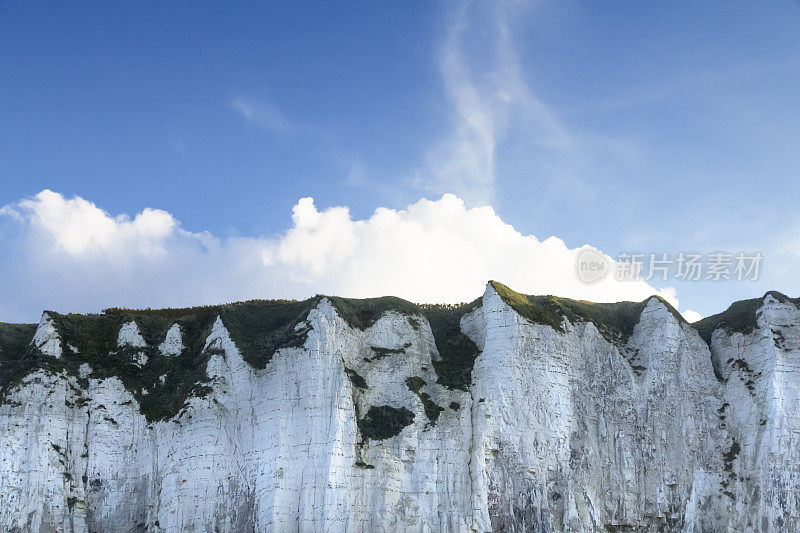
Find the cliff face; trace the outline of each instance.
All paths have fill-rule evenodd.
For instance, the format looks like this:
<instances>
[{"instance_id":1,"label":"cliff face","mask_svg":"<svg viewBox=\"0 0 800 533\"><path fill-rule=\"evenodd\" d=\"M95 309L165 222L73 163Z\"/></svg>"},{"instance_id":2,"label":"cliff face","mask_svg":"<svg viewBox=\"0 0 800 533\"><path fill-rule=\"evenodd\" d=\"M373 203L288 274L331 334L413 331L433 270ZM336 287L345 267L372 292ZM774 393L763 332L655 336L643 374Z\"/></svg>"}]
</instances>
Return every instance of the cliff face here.
<instances>
[{"instance_id":1,"label":"cliff face","mask_svg":"<svg viewBox=\"0 0 800 533\"><path fill-rule=\"evenodd\" d=\"M800 531L800 446L800 312L794 301L772 292L741 312L718 315L692 327L657 297L640 304L592 304L542 297L526 297L492 282L480 300L458 308L420 307L398 300L358 301L319 297L306 302L233 304L216 308L152 313L117 310L95 318L45 313L39 325L0 327L0 529L4 531L118 531L122 530L293 531Z\"/></svg>"}]
</instances>

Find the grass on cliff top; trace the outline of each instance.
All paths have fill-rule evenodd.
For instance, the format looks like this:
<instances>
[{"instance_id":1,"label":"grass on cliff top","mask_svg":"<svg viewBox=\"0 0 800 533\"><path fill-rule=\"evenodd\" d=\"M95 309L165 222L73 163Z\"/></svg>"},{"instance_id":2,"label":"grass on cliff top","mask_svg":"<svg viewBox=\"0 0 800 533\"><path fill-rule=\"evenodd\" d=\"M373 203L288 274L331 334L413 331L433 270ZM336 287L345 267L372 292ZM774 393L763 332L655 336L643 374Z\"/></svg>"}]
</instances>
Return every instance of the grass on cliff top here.
<instances>
[{"instance_id":1,"label":"grass on cliff top","mask_svg":"<svg viewBox=\"0 0 800 533\"><path fill-rule=\"evenodd\" d=\"M408 317L410 325L416 329L421 325L414 316L425 316L430 325L440 358L433 363L439 384L449 388L467 390L479 348L460 330L460 318L480 305L480 298L468 304L448 305L418 305L396 297L356 299L319 295L303 301L259 300L220 305L175 309L142 309L110 308L99 314L78 315L48 312L62 340L63 359L44 356L29 345L37 325L4 325L0 330L0 384L5 392L37 368L45 368L55 372L64 371L78 378L81 363L89 363L94 378L118 377L139 402L142 412L151 420L168 418L177 414L188 398L208 392L206 366L212 352L203 348L215 319L219 316L245 361L255 368L264 368L278 349L303 345L310 328L298 327L322 298L328 298L340 316L352 327L363 330L371 326L387 311L393 311ZM128 321L135 321L147 346L140 349L117 346L119 331ZM157 349L174 323L180 326L184 350L178 356L165 356ZM149 358L143 366L135 363L139 351Z\"/></svg>"},{"instance_id":2,"label":"grass on cliff top","mask_svg":"<svg viewBox=\"0 0 800 533\"><path fill-rule=\"evenodd\" d=\"M331 302L337 312L351 327L363 330L371 326L387 311L393 311L409 317L409 322L416 330L420 323L411 315L424 315L429 322L440 357L433 365L437 375L437 383L452 389L466 390L470 383L474 362L479 353L478 347L460 330L460 318L480 305L481 298L467 304L417 304L392 296L363 299L357 299L326 296Z\"/></svg>"},{"instance_id":3,"label":"grass on cliff top","mask_svg":"<svg viewBox=\"0 0 800 533\"><path fill-rule=\"evenodd\" d=\"M280 300L258 301L180 309L142 310L115 308L105 310L103 314L63 314L48 312L61 339L63 357L57 359L43 354L30 344L37 325L0 325L0 399L26 376L38 369L45 369L53 373L63 372L74 377L85 387L87 383L80 375L80 366L87 362L92 369L91 378L117 377L135 398L148 421L166 419L176 415L191 396L201 396L210 391L206 369L208 360L217 349L205 349L205 342L218 315L245 360L255 368L264 368L276 350L282 347L302 345L309 328L295 328L305 318L318 299L310 299L302 302ZM121 327L130 320L136 323L147 345L141 348L117 347L117 340ZM163 355L158 348L174 324L179 324L184 350L176 356ZM147 362L139 366L136 360L140 353L147 355Z\"/></svg>"},{"instance_id":4,"label":"grass on cliff top","mask_svg":"<svg viewBox=\"0 0 800 533\"><path fill-rule=\"evenodd\" d=\"M326 296L331 302L339 315L353 328L364 330L371 326L387 311L394 311L401 314L408 315L419 314L419 307L415 304L397 297L389 296L375 298L357 299L332 296Z\"/></svg>"},{"instance_id":5,"label":"grass on cliff top","mask_svg":"<svg viewBox=\"0 0 800 533\"><path fill-rule=\"evenodd\" d=\"M626 343L630 338L643 310L650 298L640 302L597 303L548 295L544 296L521 294L498 282L490 281L491 285L504 301L523 317L534 323L548 325L557 331L563 332L562 320L566 318L570 323L574 324L580 321L592 322L605 339L613 343ZM659 299L679 322L687 323L675 308L660 296L651 296Z\"/></svg>"},{"instance_id":6,"label":"grass on cliff top","mask_svg":"<svg viewBox=\"0 0 800 533\"><path fill-rule=\"evenodd\" d=\"M134 319L148 344L157 345L163 342L170 327L176 323L180 325L185 347L188 339L194 343L200 336L203 344L208 335L205 327L210 327L218 315L244 360L255 368L263 369L277 350L284 347L299 346L304 343L309 329L296 327L307 318L308 312L318 303L319 297L301 301L289 300L254 300L228 304L180 309L145 310L109 309L103 311L107 317L122 317L123 322ZM198 329L199 324L205 326Z\"/></svg>"},{"instance_id":7,"label":"grass on cliff top","mask_svg":"<svg viewBox=\"0 0 800 533\"><path fill-rule=\"evenodd\" d=\"M437 376L437 383L451 389L467 390L471 382L471 375L475 360L480 353L478 348L472 340L461 332L460 324L461 318L479 306L481 302L480 298L468 304L450 305L424 305L420 306L421 313L429 322L440 358L432 362Z\"/></svg>"},{"instance_id":8,"label":"grass on cliff top","mask_svg":"<svg viewBox=\"0 0 800 533\"><path fill-rule=\"evenodd\" d=\"M0 322L0 361L17 358L15 355L25 351L32 340L37 328L37 324L13 324Z\"/></svg>"},{"instance_id":9,"label":"grass on cliff top","mask_svg":"<svg viewBox=\"0 0 800 533\"><path fill-rule=\"evenodd\" d=\"M85 386L87 381L80 377L80 366L87 362L93 370L90 377L100 379L117 376L138 402L141 411L149 421L169 418L176 415L191 396L201 396L209 391L206 366L215 349L205 350L205 342L218 315L245 361L255 368L264 369L278 348L302 346L307 337L309 326L298 327L324 296L319 295L303 301L285 300L256 300L229 304L175 309L142 309L110 308L99 314L63 314L48 312L61 339L63 357L59 359L46 356L30 344L37 325L0 324L0 396L4 394L29 374L39 369L71 375ZM373 324L387 311L392 310L405 315L420 314L420 306L395 297L356 299L327 297L345 321L354 328L365 329ZM129 321L135 321L147 346L142 348L117 347L119 330ZM164 356L158 349L173 324L179 324L184 348L178 356ZM140 352L147 356L147 363L140 365L136 363Z\"/></svg>"},{"instance_id":10,"label":"grass on cliff top","mask_svg":"<svg viewBox=\"0 0 800 533\"><path fill-rule=\"evenodd\" d=\"M243 357L253 368L264 369L278 348L298 347L304 344L310 329L308 325L297 327L308 318L308 314L318 302L318 297L301 301L271 300L256 300L225 306L220 310L220 318Z\"/></svg>"},{"instance_id":11,"label":"grass on cliff top","mask_svg":"<svg viewBox=\"0 0 800 533\"><path fill-rule=\"evenodd\" d=\"M38 366L39 358L30 345L37 328L37 324L18 324L0 323L0 403L2 401L11 387Z\"/></svg>"},{"instance_id":12,"label":"grass on cliff top","mask_svg":"<svg viewBox=\"0 0 800 533\"><path fill-rule=\"evenodd\" d=\"M206 339L217 315L209 307L194 310L166 310L162 312L108 310L105 314L83 315L48 313L62 341L62 358L50 363L63 365L63 371L72 376L85 388L88 384L80 375L80 366L86 362L91 368L90 378L101 379L116 377L137 401L141 413L150 421L167 419L176 415L190 397L201 396L209 392L206 365L213 351L204 349ZM175 322L180 325L185 349L176 356L162 354L157 346L164 340L167 331ZM140 348L116 346L120 328L129 320L136 323L147 345ZM143 365L136 362L141 353L148 359Z\"/></svg>"},{"instance_id":13,"label":"grass on cliff top","mask_svg":"<svg viewBox=\"0 0 800 533\"><path fill-rule=\"evenodd\" d=\"M765 298L770 295L780 302L798 305L800 299L793 299L777 291L769 291L761 297L734 302L728 309L721 313L704 318L692 324L704 341L710 346L713 333L718 329L722 328L729 332L747 334L752 332L757 326L757 312L762 306Z\"/></svg>"},{"instance_id":14,"label":"grass on cliff top","mask_svg":"<svg viewBox=\"0 0 800 533\"><path fill-rule=\"evenodd\" d=\"M190 396L201 396L210 391L206 369L208 361L213 353L218 353L216 348L203 349L218 315L244 360L254 368L263 370L279 348L301 346L305 341L309 327L296 327L307 318L308 313L316 303L316 298L302 301L274 300L259 300L187 309L148 310L144 311L107 310L106 315L112 317L119 315L123 322L134 319L148 344L148 362L140 371L141 378L125 385L135 391L143 387L148 389L148 395L135 394L143 412L150 418L162 419L174 416ZM164 339L168 330L175 322L180 326L184 349L178 357L164 356L156 348ZM162 385L157 379L166 373L166 380Z\"/></svg>"},{"instance_id":15,"label":"grass on cliff top","mask_svg":"<svg viewBox=\"0 0 800 533\"><path fill-rule=\"evenodd\" d=\"M62 340L63 358L56 359L43 354L31 344L37 324L0 324L0 400L27 375L39 369L72 375L83 385L87 381L79 377L80 364L89 363L96 378L117 376L138 401L142 412L150 421L176 416L188 398L208 393L207 362L215 350L204 350L205 343L216 317L220 317L245 361L255 368L264 368L278 349L303 345L309 330L308 326L298 327L322 298L328 298L338 313L350 326L363 330L371 326L387 311L393 311L406 316L414 330L420 327L419 315L424 316L430 325L440 358L433 362L438 384L451 389L468 390L475 360L479 354L478 348L460 329L460 319L480 305L480 298L468 304L448 305L419 305L394 297L356 299L319 296L305 300L260 300L182 309L142 310L111 308L101 314L79 315L48 312ZM557 331L563 331L562 320L592 322L608 341L618 343L627 342L647 302L594 303L551 296L532 296L518 293L493 280L492 286L509 306L529 321L550 326ZM763 297L734 303L726 311L691 324L708 344L715 329L747 333L756 327L756 314L763 302ZM121 325L134 320L148 346L140 349L116 346ZM165 356L157 349L174 323L180 326L184 349L178 356ZM776 292L768 292L778 300L799 305L800 301ZM659 298L680 322L686 321L669 303ZM135 364L139 351L149 357L145 365ZM367 387L361 376L351 375L358 385ZM382 425L381 416L375 412L377 425Z\"/></svg>"}]
</instances>

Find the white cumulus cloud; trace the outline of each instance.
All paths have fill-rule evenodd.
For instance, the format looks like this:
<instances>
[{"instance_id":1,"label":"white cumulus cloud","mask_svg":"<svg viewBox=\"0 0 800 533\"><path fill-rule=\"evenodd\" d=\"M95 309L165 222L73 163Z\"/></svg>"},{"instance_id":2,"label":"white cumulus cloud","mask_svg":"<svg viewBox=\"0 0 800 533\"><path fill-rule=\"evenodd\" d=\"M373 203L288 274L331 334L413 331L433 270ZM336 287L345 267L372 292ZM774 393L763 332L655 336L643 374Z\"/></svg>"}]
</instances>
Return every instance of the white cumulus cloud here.
<instances>
[{"instance_id":1,"label":"white cumulus cloud","mask_svg":"<svg viewBox=\"0 0 800 533\"><path fill-rule=\"evenodd\" d=\"M45 191L0 209L0 242L7 261L0 261L0 310L8 314L0 320L34 320L42 308L81 312L112 306L182 306L256 298L304 298L320 292L360 298L390 294L420 302L467 302L482 294L486 281L494 278L521 292L556 295L598 301L641 300L658 293L677 306L674 289L656 290L643 281L615 281L612 276L590 285L577 279L575 263L580 248L569 248L556 236L541 240L532 235L523 235L501 219L491 207L466 208L463 200L449 193L436 200L422 199L402 210L379 208L366 220L353 219L347 207L318 208L311 197L300 199L292 210L291 227L278 237L219 238L211 234L186 231L169 212L147 208L135 216L111 215L88 200Z\"/></svg>"},{"instance_id":2,"label":"white cumulus cloud","mask_svg":"<svg viewBox=\"0 0 800 533\"><path fill-rule=\"evenodd\" d=\"M690 323L697 322L703 318L701 314L691 309L687 309L681 313L684 318Z\"/></svg>"},{"instance_id":3,"label":"white cumulus cloud","mask_svg":"<svg viewBox=\"0 0 800 533\"><path fill-rule=\"evenodd\" d=\"M131 246L139 253L167 253L163 246L167 237L178 231L178 222L168 213L161 210L146 208L132 220L126 215L112 217L89 202L79 197L67 201L61 194L45 190L32 199L24 199L14 205L4 207L2 213L13 215L16 220L29 222L40 238L49 241L53 251L65 252L69 256L78 257L86 255L112 255L131 254Z\"/></svg>"}]
</instances>

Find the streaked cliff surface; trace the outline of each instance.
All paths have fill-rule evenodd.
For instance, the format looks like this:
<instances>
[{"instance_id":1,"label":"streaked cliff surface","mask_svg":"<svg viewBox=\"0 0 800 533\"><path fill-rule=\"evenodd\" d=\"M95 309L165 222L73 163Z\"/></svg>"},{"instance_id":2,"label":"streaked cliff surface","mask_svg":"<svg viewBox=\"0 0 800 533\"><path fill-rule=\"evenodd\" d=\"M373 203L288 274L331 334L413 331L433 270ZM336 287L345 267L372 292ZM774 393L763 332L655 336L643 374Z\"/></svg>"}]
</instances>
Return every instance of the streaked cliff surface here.
<instances>
[{"instance_id":1,"label":"streaked cliff surface","mask_svg":"<svg viewBox=\"0 0 800 533\"><path fill-rule=\"evenodd\" d=\"M115 310L96 316L44 314L39 325L0 325L0 529L7 531L199 530L204 531L800 531L800 312L795 301L777 293L734 305L726 312L691 326L658 297L640 303L594 304L550 297L528 297L491 282L482 298L462 306L418 306L392 297L362 301L323 296L301 302L250 302L188 310L139 311Z\"/></svg>"}]
</instances>

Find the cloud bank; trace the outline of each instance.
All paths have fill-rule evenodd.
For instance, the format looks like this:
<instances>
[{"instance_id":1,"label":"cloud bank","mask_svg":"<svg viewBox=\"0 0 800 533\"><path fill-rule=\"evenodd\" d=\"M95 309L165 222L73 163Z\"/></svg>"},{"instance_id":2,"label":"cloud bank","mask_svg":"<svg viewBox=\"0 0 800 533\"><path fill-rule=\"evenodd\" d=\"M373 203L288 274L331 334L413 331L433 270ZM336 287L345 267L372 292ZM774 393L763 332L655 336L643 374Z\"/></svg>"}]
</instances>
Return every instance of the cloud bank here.
<instances>
[{"instance_id":1,"label":"cloud bank","mask_svg":"<svg viewBox=\"0 0 800 533\"><path fill-rule=\"evenodd\" d=\"M574 261L580 248L571 249L555 236L541 241L532 235L523 235L505 222L489 207L467 208L461 198L447 194L436 200L422 199L402 210L379 208L367 219L354 220L347 207L317 208L312 198L301 198L293 208L290 228L279 236L221 238L210 233L186 231L169 212L147 208L135 216L112 215L85 199L45 190L34 196L0 208L0 245L5 259L0 262L0 321L35 320L43 308L77 312L96 311L109 306L143 307L183 306L259 298L304 298L318 293L368 297L391 294L417 302L468 302L481 294L488 279L496 279L523 293L548 294L599 301L640 300L658 292L676 305L674 289L657 290L642 281L618 282L611 277L589 286L578 281Z\"/></svg>"}]
</instances>

